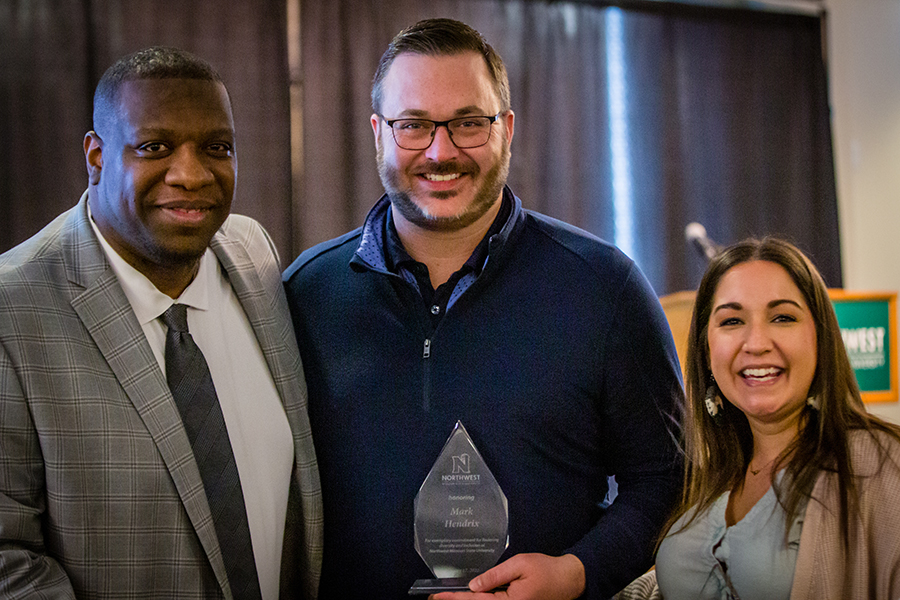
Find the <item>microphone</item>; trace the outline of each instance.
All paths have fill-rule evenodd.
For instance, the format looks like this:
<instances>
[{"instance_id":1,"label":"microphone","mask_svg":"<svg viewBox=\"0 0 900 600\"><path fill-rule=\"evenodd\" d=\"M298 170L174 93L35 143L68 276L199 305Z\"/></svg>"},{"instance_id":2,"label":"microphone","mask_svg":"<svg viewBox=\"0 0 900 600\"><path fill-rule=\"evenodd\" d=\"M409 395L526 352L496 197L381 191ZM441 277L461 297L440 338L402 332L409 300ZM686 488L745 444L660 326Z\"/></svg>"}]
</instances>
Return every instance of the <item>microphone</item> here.
<instances>
[{"instance_id":1,"label":"microphone","mask_svg":"<svg viewBox=\"0 0 900 600\"><path fill-rule=\"evenodd\" d=\"M685 239L690 244L708 261L713 259L720 251L720 247L708 237L705 227L701 224L697 222L690 222L685 229Z\"/></svg>"}]
</instances>

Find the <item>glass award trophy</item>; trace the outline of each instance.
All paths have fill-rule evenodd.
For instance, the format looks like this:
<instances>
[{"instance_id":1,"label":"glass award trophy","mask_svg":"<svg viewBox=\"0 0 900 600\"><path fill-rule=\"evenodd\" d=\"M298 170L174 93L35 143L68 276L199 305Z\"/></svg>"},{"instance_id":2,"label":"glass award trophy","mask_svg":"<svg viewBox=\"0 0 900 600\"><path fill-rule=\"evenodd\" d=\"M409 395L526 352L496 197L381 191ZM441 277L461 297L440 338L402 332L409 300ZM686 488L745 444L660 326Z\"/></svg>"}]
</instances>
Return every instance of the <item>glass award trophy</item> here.
<instances>
[{"instance_id":1,"label":"glass award trophy","mask_svg":"<svg viewBox=\"0 0 900 600\"><path fill-rule=\"evenodd\" d=\"M508 507L506 498L461 422L457 421L456 425L416 496L414 503L414 526L415 548L437 579L418 579L409 591L411 595L436 593L442 591L465 591L470 580L495 565L508 545Z\"/></svg>"}]
</instances>

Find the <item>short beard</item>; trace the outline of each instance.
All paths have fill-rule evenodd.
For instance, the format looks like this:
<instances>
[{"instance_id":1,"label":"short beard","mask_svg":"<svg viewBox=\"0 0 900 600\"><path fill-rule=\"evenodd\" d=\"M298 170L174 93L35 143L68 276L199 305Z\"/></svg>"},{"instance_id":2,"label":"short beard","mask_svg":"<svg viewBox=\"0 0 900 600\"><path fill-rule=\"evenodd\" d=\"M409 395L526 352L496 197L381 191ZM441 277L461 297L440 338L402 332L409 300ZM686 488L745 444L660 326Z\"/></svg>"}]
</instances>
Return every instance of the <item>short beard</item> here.
<instances>
[{"instance_id":1,"label":"short beard","mask_svg":"<svg viewBox=\"0 0 900 600\"><path fill-rule=\"evenodd\" d=\"M450 232L461 230L475 222L487 213L490 208L496 203L507 180L509 172L510 152L508 144L504 144L497 162L486 173L484 179L471 201L459 214L448 217L439 217L429 214L412 200L409 189L402 187L398 170L385 162L383 146L377 147L377 165L380 178L393 207L409 222L425 230ZM438 192L431 196L441 199L449 198L452 194L445 192ZM441 173L443 167L439 164L433 172ZM472 175L478 177L478 171Z\"/></svg>"}]
</instances>

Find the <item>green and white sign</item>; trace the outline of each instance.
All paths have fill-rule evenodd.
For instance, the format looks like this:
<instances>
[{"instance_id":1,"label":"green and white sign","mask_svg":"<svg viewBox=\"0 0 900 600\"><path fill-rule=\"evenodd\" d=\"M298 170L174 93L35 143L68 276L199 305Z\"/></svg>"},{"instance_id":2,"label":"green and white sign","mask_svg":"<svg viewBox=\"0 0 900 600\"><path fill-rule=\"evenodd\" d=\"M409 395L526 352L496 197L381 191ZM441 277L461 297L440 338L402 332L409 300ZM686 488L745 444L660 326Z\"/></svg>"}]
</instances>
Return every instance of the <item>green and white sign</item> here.
<instances>
[{"instance_id":1,"label":"green and white sign","mask_svg":"<svg viewBox=\"0 0 900 600\"><path fill-rule=\"evenodd\" d=\"M890 317L891 305L889 299L857 300L832 298L833 303L849 358L862 392L891 392L891 359L890 355L891 343Z\"/></svg>"}]
</instances>

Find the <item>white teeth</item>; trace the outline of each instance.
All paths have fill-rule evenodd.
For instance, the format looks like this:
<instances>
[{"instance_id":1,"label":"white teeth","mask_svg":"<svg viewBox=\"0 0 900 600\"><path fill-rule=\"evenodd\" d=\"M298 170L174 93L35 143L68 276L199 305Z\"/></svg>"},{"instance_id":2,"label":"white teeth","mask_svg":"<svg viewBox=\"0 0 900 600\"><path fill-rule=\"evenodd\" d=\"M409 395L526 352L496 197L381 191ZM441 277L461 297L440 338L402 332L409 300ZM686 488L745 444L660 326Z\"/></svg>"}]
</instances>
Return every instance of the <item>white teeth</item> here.
<instances>
[{"instance_id":1,"label":"white teeth","mask_svg":"<svg viewBox=\"0 0 900 600\"><path fill-rule=\"evenodd\" d=\"M756 377L761 377L774 376L779 373L780 369L772 367L774 368L766 368L746 369L742 371L743 376Z\"/></svg>"},{"instance_id":2,"label":"white teeth","mask_svg":"<svg viewBox=\"0 0 900 600\"><path fill-rule=\"evenodd\" d=\"M429 180L437 182L448 181L461 177L461 173L455 173L453 174L444 175L430 174L425 174L424 177Z\"/></svg>"}]
</instances>

